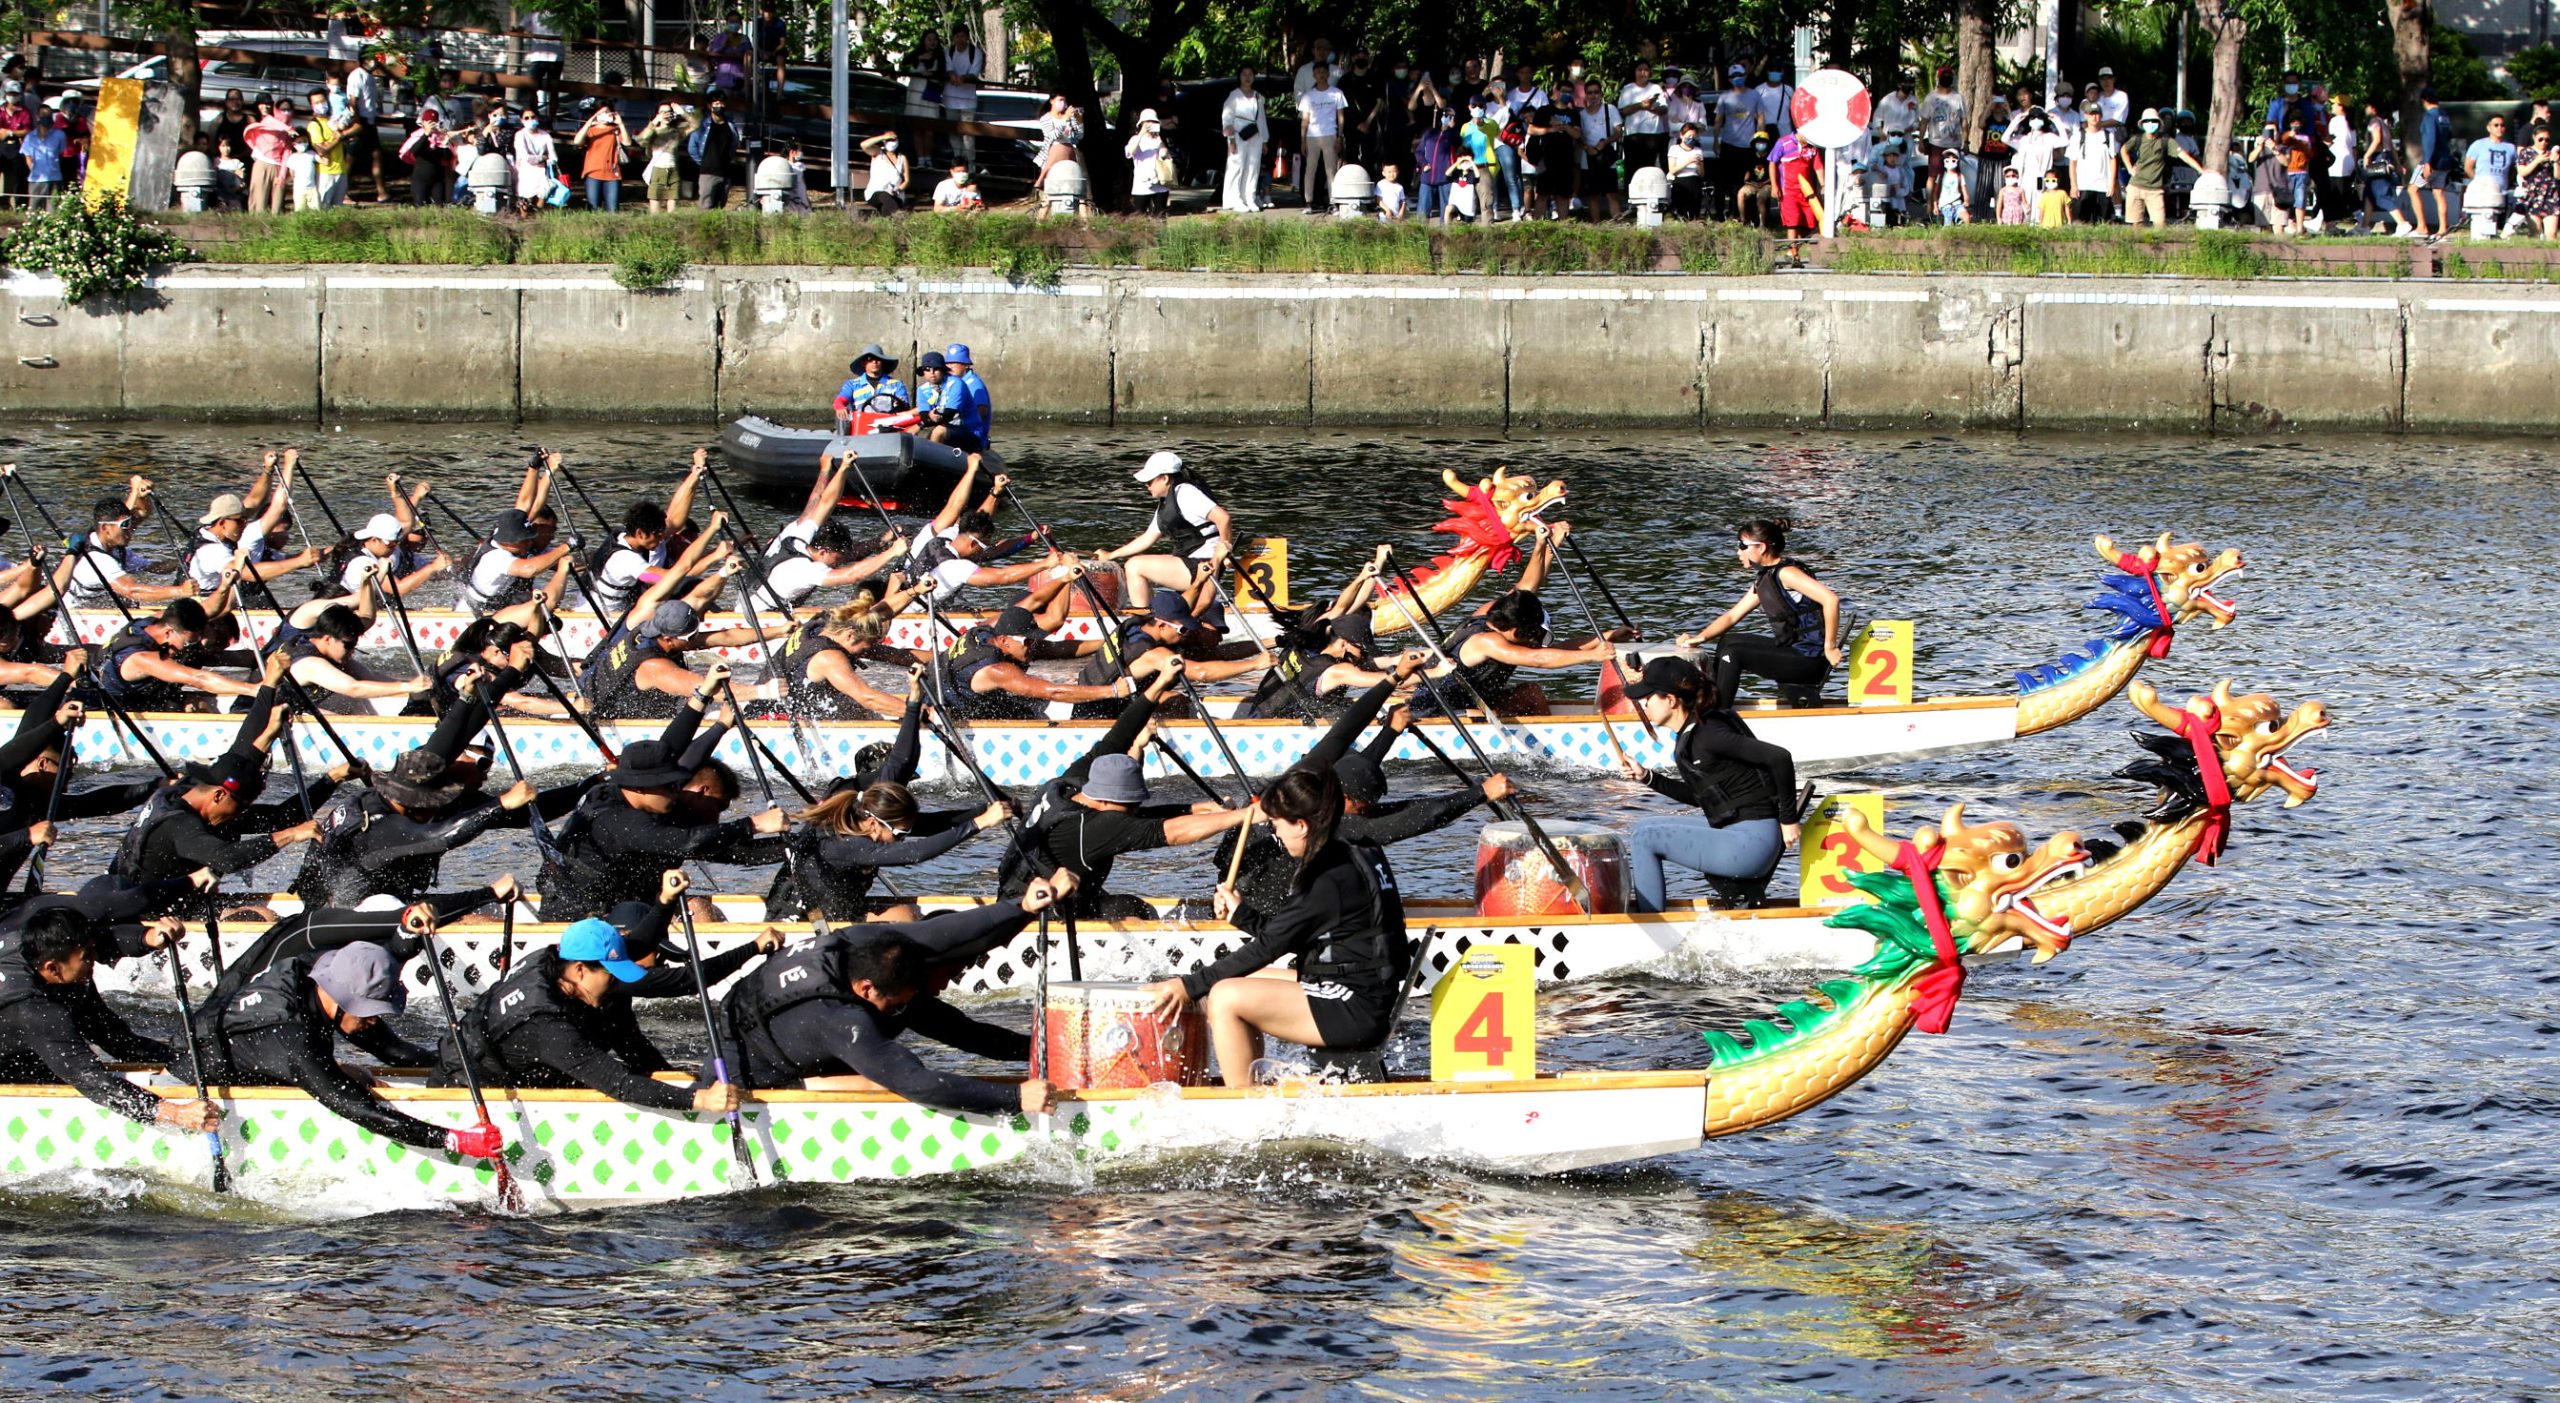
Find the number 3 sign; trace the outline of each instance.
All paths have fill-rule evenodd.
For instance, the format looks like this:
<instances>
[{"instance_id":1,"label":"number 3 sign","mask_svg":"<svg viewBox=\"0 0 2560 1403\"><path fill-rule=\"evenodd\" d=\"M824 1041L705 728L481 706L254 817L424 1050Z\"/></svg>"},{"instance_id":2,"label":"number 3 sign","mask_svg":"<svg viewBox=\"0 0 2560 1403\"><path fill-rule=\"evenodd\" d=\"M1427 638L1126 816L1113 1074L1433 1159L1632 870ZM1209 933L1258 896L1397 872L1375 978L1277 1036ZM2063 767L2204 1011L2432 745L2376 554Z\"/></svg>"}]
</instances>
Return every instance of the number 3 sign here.
<instances>
[{"instance_id":1,"label":"number 3 sign","mask_svg":"<svg viewBox=\"0 0 2560 1403\"><path fill-rule=\"evenodd\" d=\"M1803 823L1799 842L1800 904L1807 907L1855 904L1865 900L1844 877L1849 873L1873 870L1876 865L1851 837L1845 823L1846 812L1856 811L1871 831L1883 832L1883 795L1871 793L1833 795L1823 799Z\"/></svg>"},{"instance_id":2,"label":"number 3 sign","mask_svg":"<svg viewBox=\"0 0 2560 1403\"><path fill-rule=\"evenodd\" d=\"M1878 620L1869 623L1853 638L1849 654L1850 674L1848 698L1851 705L1906 705L1912 703L1912 622L1905 620Z\"/></svg>"},{"instance_id":3,"label":"number 3 sign","mask_svg":"<svg viewBox=\"0 0 2560 1403\"><path fill-rule=\"evenodd\" d=\"M1434 986L1431 1002L1431 1076L1434 1081L1526 1081L1535 1077L1534 949L1524 945L1480 945L1467 952Z\"/></svg>"}]
</instances>

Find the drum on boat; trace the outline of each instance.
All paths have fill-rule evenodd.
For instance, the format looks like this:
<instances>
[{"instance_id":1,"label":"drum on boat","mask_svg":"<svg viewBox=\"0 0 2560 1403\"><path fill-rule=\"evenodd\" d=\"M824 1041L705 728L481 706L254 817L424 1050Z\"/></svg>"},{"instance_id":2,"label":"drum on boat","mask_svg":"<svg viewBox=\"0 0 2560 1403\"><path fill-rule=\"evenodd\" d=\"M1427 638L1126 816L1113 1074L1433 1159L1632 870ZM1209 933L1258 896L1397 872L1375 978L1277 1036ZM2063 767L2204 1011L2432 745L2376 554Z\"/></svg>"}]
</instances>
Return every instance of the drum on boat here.
<instances>
[{"instance_id":1,"label":"drum on boat","mask_svg":"<svg viewBox=\"0 0 2560 1403\"><path fill-rule=\"evenodd\" d=\"M1195 1002L1169 1021L1156 1018L1144 984L1129 982L1065 982L1050 984L1043 1019L1046 1075L1060 1089L1138 1089L1166 1082L1195 1086L1205 1081L1209 1047L1205 1017Z\"/></svg>"},{"instance_id":2,"label":"drum on boat","mask_svg":"<svg viewBox=\"0 0 2560 1403\"><path fill-rule=\"evenodd\" d=\"M1542 822L1541 829L1588 889L1596 910L1586 913L1521 823L1503 820L1482 828L1474 872L1478 914L1505 917L1586 914L1617 914L1625 912L1626 866L1622 836L1618 831L1598 825L1568 821Z\"/></svg>"}]
</instances>

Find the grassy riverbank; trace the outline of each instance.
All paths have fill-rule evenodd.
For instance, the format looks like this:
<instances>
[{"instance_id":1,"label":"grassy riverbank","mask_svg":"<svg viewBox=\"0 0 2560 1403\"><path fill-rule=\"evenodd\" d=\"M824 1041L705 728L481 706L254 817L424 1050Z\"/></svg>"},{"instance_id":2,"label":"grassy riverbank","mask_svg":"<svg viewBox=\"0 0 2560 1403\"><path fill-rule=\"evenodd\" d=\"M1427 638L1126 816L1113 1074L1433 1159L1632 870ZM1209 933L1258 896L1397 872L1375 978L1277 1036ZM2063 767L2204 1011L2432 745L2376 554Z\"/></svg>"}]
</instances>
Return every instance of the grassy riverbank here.
<instances>
[{"instance_id":1,"label":"grassy riverbank","mask_svg":"<svg viewBox=\"0 0 2560 1403\"><path fill-rule=\"evenodd\" d=\"M1761 274L1793 261L1799 249L1735 225L1674 223L1660 228L1535 222L1450 228L1301 217L1052 220L1007 213L874 219L759 216L745 211L606 214L560 211L524 221L486 218L466 211L390 208L261 215L168 216L165 224L205 261L253 264L492 266L606 265L630 287L659 287L689 266L990 269L1013 280L1043 284L1079 267L1285 275ZM2141 230L2120 226L2047 229L1980 225L1865 232L1800 248L1806 265L1841 272L2115 276L2464 278L2560 280L2560 245L2520 242L2423 246L2387 238L2280 238L2248 231Z\"/></svg>"}]
</instances>

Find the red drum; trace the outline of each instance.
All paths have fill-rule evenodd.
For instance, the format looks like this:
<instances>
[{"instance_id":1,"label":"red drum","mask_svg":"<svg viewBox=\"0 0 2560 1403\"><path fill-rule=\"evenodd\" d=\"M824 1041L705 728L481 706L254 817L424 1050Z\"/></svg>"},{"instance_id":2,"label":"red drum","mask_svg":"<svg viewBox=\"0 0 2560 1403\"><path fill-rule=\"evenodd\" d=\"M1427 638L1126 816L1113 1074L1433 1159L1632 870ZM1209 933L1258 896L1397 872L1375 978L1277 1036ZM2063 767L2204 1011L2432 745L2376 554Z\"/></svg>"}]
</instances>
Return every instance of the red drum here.
<instances>
[{"instance_id":1,"label":"red drum","mask_svg":"<svg viewBox=\"0 0 2560 1403\"><path fill-rule=\"evenodd\" d=\"M1046 1069L1051 1084L1063 1089L1138 1089L1165 1082L1197 1086L1205 1081L1209 1047L1205 1018L1196 1003L1167 1023L1154 1016L1143 984L1127 982L1069 982L1050 985L1043 1021Z\"/></svg>"},{"instance_id":2,"label":"red drum","mask_svg":"<svg viewBox=\"0 0 2560 1403\"><path fill-rule=\"evenodd\" d=\"M1539 826L1588 889L1597 910L1586 913L1521 824L1507 821L1487 824L1481 832L1474 874L1479 915L1487 917L1523 917L1582 914L1617 914L1626 911L1626 864L1621 835L1615 829L1571 821L1544 822Z\"/></svg>"}]
</instances>

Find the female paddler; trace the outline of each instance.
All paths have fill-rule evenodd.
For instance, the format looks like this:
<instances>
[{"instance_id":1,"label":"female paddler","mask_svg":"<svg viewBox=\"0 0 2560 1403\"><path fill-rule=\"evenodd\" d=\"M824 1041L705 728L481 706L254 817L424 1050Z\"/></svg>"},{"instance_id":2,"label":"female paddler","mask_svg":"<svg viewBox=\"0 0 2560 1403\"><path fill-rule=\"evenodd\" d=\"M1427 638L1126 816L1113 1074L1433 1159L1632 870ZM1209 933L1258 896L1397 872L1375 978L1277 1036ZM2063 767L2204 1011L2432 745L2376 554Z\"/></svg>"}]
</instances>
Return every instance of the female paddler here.
<instances>
[{"instance_id":1,"label":"female paddler","mask_svg":"<svg viewBox=\"0 0 2560 1403\"><path fill-rule=\"evenodd\" d=\"M1662 657L1651 660L1625 693L1654 727L1673 733L1671 773L1645 770L1622 758L1621 772L1669 798L1699 807L1701 814L1640 819L1626 841L1633 910L1649 913L1665 909L1665 862L1701 873L1718 893L1720 904L1755 905L1781 854L1798 838L1796 785L1790 752L1753 736L1710 679L1684 658Z\"/></svg>"},{"instance_id":2,"label":"female paddler","mask_svg":"<svg viewBox=\"0 0 2560 1403\"><path fill-rule=\"evenodd\" d=\"M1258 802L1285 850L1299 864L1286 899L1277 910L1266 912L1242 902L1232 885L1216 889L1214 911L1251 937L1240 949L1186 975L1148 985L1156 1015L1167 1020L1195 1001L1202 1003L1222 1076L1229 1087L1249 1087L1265 1035L1337 1051L1374 1051L1389 1038L1410 970L1411 953L1392 869L1376 845L1337 837L1345 799L1332 771L1298 768L1283 774ZM1297 975L1256 973L1285 955L1296 957Z\"/></svg>"},{"instance_id":3,"label":"female paddler","mask_svg":"<svg viewBox=\"0 0 2560 1403\"><path fill-rule=\"evenodd\" d=\"M1676 640L1687 648L1722 639L1711 671L1718 695L1729 702L1737 693L1740 676L1746 671L1770 679L1782 688L1820 688L1842 656L1838 635L1841 599L1806 566L1786 554L1784 529L1777 523L1763 519L1746 522L1737 531L1737 559L1753 576L1752 586L1727 611L1699 631ZM1731 631L1756 609L1769 621L1770 635L1738 634Z\"/></svg>"}]
</instances>

